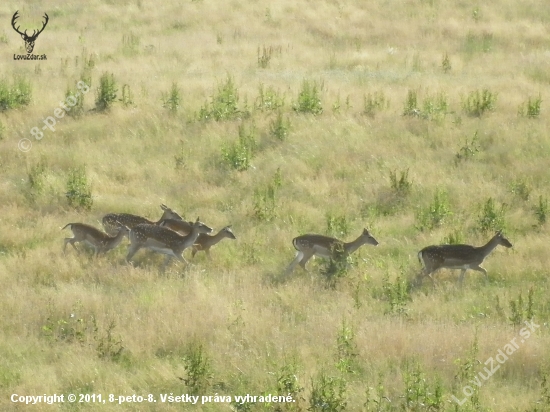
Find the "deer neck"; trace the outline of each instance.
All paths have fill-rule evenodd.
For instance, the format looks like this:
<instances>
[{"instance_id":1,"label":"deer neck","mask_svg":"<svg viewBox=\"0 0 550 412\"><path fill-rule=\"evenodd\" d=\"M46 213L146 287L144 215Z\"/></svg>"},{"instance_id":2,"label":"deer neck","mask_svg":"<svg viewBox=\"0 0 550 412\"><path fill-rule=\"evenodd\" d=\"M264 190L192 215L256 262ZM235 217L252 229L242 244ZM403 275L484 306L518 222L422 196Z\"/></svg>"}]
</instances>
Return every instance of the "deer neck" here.
<instances>
[{"instance_id":1,"label":"deer neck","mask_svg":"<svg viewBox=\"0 0 550 412\"><path fill-rule=\"evenodd\" d=\"M124 230L120 230L117 235L109 239L108 243L114 248L115 247L120 243L125 235L125 234Z\"/></svg>"},{"instance_id":2,"label":"deer neck","mask_svg":"<svg viewBox=\"0 0 550 412\"><path fill-rule=\"evenodd\" d=\"M351 254L356 251L359 247L366 243L365 242L362 238L362 236L359 236L358 238L353 241L346 243L344 243L344 250L347 254Z\"/></svg>"},{"instance_id":3,"label":"deer neck","mask_svg":"<svg viewBox=\"0 0 550 412\"><path fill-rule=\"evenodd\" d=\"M222 240L225 236L225 234L221 229L219 232L212 236L205 234L204 238L205 242L202 242L204 246L212 246L216 244Z\"/></svg>"},{"instance_id":4,"label":"deer neck","mask_svg":"<svg viewBox=\"0 0 550 412\"><path fill-rule=\"evenodd\" d=\"M486 244L478 248L478 251L482 252L484 257L488 256L499 244L497 237L495 236Z\"/></svg>"}]
</instances>

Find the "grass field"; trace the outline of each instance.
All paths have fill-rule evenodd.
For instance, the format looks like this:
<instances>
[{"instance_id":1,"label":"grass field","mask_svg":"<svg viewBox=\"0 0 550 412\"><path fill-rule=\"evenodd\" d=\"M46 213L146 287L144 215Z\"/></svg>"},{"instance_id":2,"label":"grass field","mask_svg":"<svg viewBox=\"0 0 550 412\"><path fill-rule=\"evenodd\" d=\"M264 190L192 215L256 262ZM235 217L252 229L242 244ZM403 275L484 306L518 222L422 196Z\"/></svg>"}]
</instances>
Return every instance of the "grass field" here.
<instances>
[{"instance_id":1,"label":"grass field","mask_svg":"<svg viewBox=\"0 0 550 412\"><path fill-rule=\"evenodd\" d=\"M23 5L10 1L0 4L0 69L0 329L0 410L266 411L550 411L549 181L550 7L536 1L452 2L437 0L362 2L283 0L277 2L190 0L184 2L100 1L70 5L46 0ZM162 274L163 256L140 250L129 265L125 260L127 242L95 260L90 250L62 252L66 223L81 222L99 227L106 213L132 213L158 220L162 203L189 220L199 219L217 230L231 224L237 240L225 240L212 248L212 261L200 252L188 266L174 260ZM442 270L435 275L437 286L413 284L421 266L416 255L424 246L446 243L484 244L500 229L514 248L497 247L484 263L489 278L470 270L460 289L457 271ZM287 276L282 275L295 254L291 239L303 233L319 233L348 241L356 238L366 227L381 244L361 247L344 266L318 258ZM47 54L44 61L14 60L13 54L26 54L23 41L9 24L16 9L22 29L40 28L45 11L50 21L36 41L33 54ZM10 401L12 396L71 394L90 402L27 406ZM200 396L197 405L161 401L170 394ZM109 396L145 396L143 403L109 402ZM290 403L259 402L268 395L289 396ZM236 396L257 396L256 402L237 401Z\"/></svg>"}]
</instances>

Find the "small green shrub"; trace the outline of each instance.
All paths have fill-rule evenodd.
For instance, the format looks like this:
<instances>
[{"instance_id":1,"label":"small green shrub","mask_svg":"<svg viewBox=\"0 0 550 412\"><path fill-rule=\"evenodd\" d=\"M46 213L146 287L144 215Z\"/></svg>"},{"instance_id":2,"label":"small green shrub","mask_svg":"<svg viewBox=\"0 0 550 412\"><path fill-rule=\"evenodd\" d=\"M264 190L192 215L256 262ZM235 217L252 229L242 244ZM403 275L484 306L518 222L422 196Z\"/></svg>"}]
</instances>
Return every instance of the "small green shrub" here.
<instances>
[{"instance_id":1,"label":"small green shrub","mask_svg":"<svg viewBox=\"0 0 550 412\"><path fill-rule=\"evenodd\" d=\"M403 116L418 116L420 115L420 111L418 107L417 91L408 89L407 97L405 101L403 113Z\"/></svg>"},{"instance_id":2,"label":"small green shrub","mask_svg":"<svg viewBox=\"0 0 550 412\"><path fill-rule=\"evenodd\" d=\"M247 131L244 125L242 123L239 127L239 134L238 141L232 144L227 144L222 147L222 158L234 169L240 171L248 170L251 165L251 161L254 155L256 148L255 128L253 126Z\"/></svg>"},{"instance_id":3,"label":"small green shrub","mask_svg":"<svg viewBox=\"0 0 550 412\"><path fill-rule=\"evenodd\" d=\"M208 120L212 119L219 121L234 120L246 114L238 109L239 93L237 88L231 75L227 75L225 82L218 84L217 92L212 97L210 103L206 102L204 106L200 110L198 116L199 120Z\"/></svg>"},{"instance_id":4,"label":"small green shrub","mask_svg":"<svg viewBox=\"0 0 550 412\"><path fill-rule=\"evenodd\" d=\"M420 209L417 214L417 222L418 220L417 228L422 231L426 230L430 230L441 225L445 220L448 217L452 215L447 193L443 190L437 189L432 203L426 208Z\"/></svg>"},{"instance_id":5,"label":"small green shrub","mask_svg":"<svg viewBox=\"0 0 550 412\"><path fill-rule=\"evenodd\" d=\"M447 96L442 92L435 95L430 95L426 96L423 100L421 116L426 119L431 120L438 121L442 121L445 117L448 111L448 107Z\"/></svg>"},{"instance_id":6,"label":"small green shrub","mask_svg":"<svg viewBox=\"0 0 550 412\"><path fill-rule=\"evenodd\" d=\"M549 209L548 200L547 198L540 195L538 204L534 207L534 212L537 219L537 221L539 225L543 225L546 223L548 214L550 210Z\"/></svg>"},{"instance_id":7,"label":"small green shrub","mask_svg":"<svg viewBox=\"0 0 550 412\"><path fill-rule=\"evenodd\" d=\"M171 87L170 91L167 93L163 93L162 98L163 103L163 107L168 109L172 113L176 113L180 105L181 99L180 88L179 90L178 84L174 82Z\"/></svg>"},{"instance_id":8,"label":"small green shrub","mask_svg":"<svg viewBox=\"0 0 550 412\"><path fill-rule=\"evenodd\" d=\"M403 400L402 410L411 411L444 411L445 407L445 402L443 398L443 388L440 379L436 378L431 386L428 378L421 368L417 361L413 361L411 365L407 362L406 369L403 373L403 380L405 385L404 402Z\"/></svg>"},{"instance_id":9,"label":"small green shrub","mask_svg":"<svg viewBox=\"0 0 550 412\"><path fill-rule=\"evenodd\" d=\"M542 99L540 93L538 97L529 97L527 101L519 107L518 111L518 115L522 117L533 118L538 118L540 115Z\"/></svg>"},{"instance_id":10,"label":"small green shrub","mask_svg":"<svg viewBox=\"0 0 550 412\"><path fill-rule=\"evenodd\" d=\"M134 106L134 103L130 87L128 84L124 84L122 88L122 96L120 100L124 107Z\"/></svg>"},{"instance_id":11,"label":"small green shrub","mask_svg":"<svg viewBox=\"0 0 550 412\"><path fill-rule=\"evenodd\" d=\"M491 231L501 230L505 228L505 206L503 203L500 208L497 208L494 200L491 196L482 206L480 215L478 221L479 230L484 233Z\"/></svg>"},{"instance_id":12,"label":"small green shrub","mask_svg":"<svg viewBox=\"0 0 550 412\"><path fill-rule=\"evenodd\" d=\"M88 183L84 166L79 168L71 169L68 176L66 187L67 190L66 195L70 207L77 208L81 208L86 210L90 210L93 204L91 185Z\"/></svg>"},{"instance_id":13,"label":"small green shrub","mask_svg":"<svg viewBox=\"0 0 550 412\"><path fill-rule=\"evenodd\" d=\"M0 111L5 111L11 109L19 108L30 104L32 95L32 88L29 80L24 75L18 75L13 78L11 86L6 79L0 80Z\"/></svg>"},{"instance_id":14,"label":"small green shrub","mask_svg":"<svg viewBox=\"0 0 550 412\"><path fill-rule=\"evenodd\" d=\"M400 315L406 314L406 304L411 300L410 295L411 284L399 274L396 278L395 283L393 283L389 280L389 276L387 273L383 279L383 287L382 285L383 294L389 305L389 309L384 313Z\"/></svg>"},{"instance_id":15,"label":"small green shrub","mask_svg":"<svg viewBox=\"0 0 550 412\"><path fill-rule=\"evenodd\" d=\"M468 115L474 117L480 117L486 112L494 110L497 98L497 94L492 92L487 89L471 91L468 96L463 100L462 105L464 112Z\"/></svg>"},{"instance_id":16,"label":"small green shrub","mask_svg":"<svg viewBox=\"0 0 550 412\"><path fill-rule=\"evenodd\" d=\"M448 73L451 71L452 67L447 53L444 54L442 61L442 68L443 72L447 74Z\"/></svg>"},{"instance_id":17,"label":"small green shrub","mask_svg":"<svg viewBox=\"0 0 550 412\"><path fill-rule=\"evenodd\" d=\"M455 359L454 364L457 366L458 370L455 376L455 380L452 393L461 394L463 390L464 386L468 385L472 388L473 392L471 396L467 398L467 403L463 404L460 409L455 409L462 411L462 410L474 412L484 412L486 411L481 405L479 393L480 387L471 383L477 378L477 366L481 362L478 360L479 350L478 330L476 326L474 338L471 346L463 358L459 358Z\"/></svg>"},{"instance_id":18,"label":"small green shrub","mask_svg":"<svg viewBox=\"0 0 550 412\"><path fill-rule=\"evenodd\" d=\"M267 47L265 45L261 47L262 48L258 47L257 52L257 57L258 67L263 68L268 68L269 64L274 53L281 53L282 47L275 47L271 46Z\"/></svg>"},{"instance_id":19,"label":"small green shrub","mask_svg":"<svg viewBox=\"0 0 550 412\"><path fill-rule=\"evenodd\" d=\"M105 359L114 361L118 361L120 358L124 349L122 345L122 340L120 337L114 338L113 331L116 325L115 321L111 320L107 327L104 335L99 335L99 329L96 325L95 332L95 338L97 342L96 349L97 354L100 359Z\"/></svg>"},{"instance_id":20,"label":"small green shrub","mask_svg":"<svg viewBox=\"0 0 550 412\"><path fill-rule=\"evenodd\" d=\"M311 379L311 389L309 401L310 406L307 411L316 412L337 412L346 410L347 405L346 396L347 383L343 378L335 377L327 375L324 371L321 371L315 380Z\"/></svg>"},{"instance_id":21,"label":"small green shrub","mask_svg":"<svg viewBox=\"0 0 550 412\"><path fill-rule=\"evenodd\" d=\"M374 118L377 112L383 111L389 107L389 100L385 96L385 94L381 91L377 91L372 94L370 93L364 96L364 106L363 113L369 117Z\"/></svg>"},{"instance_id":22,"label":"small green shrub","mask_svg":"<svg viewBox=\"0 0 550 412\"><path fill-rule=\"evenodd\" d=\"M277 395L284 396L290 395L294 401L292 404L280 405L274 406L274 412L297 412L302 410L300 405L304 399L301 395L305 388L300 385L298 378L298 367L296 359L289 360L291 361L286 361L277 373Z\"/></svg>"},{"instance_id":23,"label":"small green shrub","mask_svg":"<svg viewBox=\"0 0 550 412\"><path fill-rule=\"evenodd\" d=\"M109 74L104 72L100 79L100 85L96 91L96 110L100 111L106 111L110 109L112 105L116 100L117 92L117 86L113 74Z\"/></svg>"},{"instance_id":24,"label":"small green shrub","mask_svg":"<svg viewBox=\"0 0 550 412\"><path fill-rule=\"evenodd\" d=\"M518 326L522 325L526 321L532 320L535 314L534 311L534 292L533 287L530 287L528 294L528 301L524 303L521 291L520 292L517 300L511 299L509 303L511 315L510 314L509 319L514 326Z\"/></svg>"},{"instance_id":25,"label":"small green shrub","mask_svg":"<svg viewBox=\"0 0 550 412\"><path fill-rule=\"evenodd\" d=\"M206 393L211 385L212 373L211 361L206 352L202 344L194 342L187 348L186 355L182 358L186 374L186 378L181 378L190 394L195 395Z\"/></svg>"},{"instance_id":26,"label":"small green shrub","mask_svg":"<svg viewBox=\"0 0 550 412\"><path fill-rule=\"evenodd\" d=\"M478 138L478 131L476 131L471 139L466 138L465 143L459 150L455 155L455 165L457 165L462 161L464 161L473 157L480 151L480 146Z\"/></svg>"},{"instance_id":27,"label":"small green shrub","mask_svg":"<svg viewBox=\"0 0 550 412\"><path fill-rule=\"evenodd\" d=\"M443 240L443 244L464 244L464 239L461 231L455 229L455 230L451 232L446 236L445 236Z\"/></svg>"},{"instance_id":28,"label":"small green shrub","mask_svg":"<svg viewBox=\"0 0 550 412\"><path fill-rule=\"evenodd\" d=\"M342 324L337 336L337 349L336 368L342 373L357 373L359 368L358 361L359 356L355 339L355 332L351 326L347 324L345 320L342 320Z\"/></svg>"},{"instance_id":29,"label":"small green shrub","mask_svg":"<svg viewBox=\"0 0 550 412\"><path fill-rule=\"evenodd\" d=\"M30 188L30 195L33 201L37 196L41 195L44 191L46 182L45 183L45 178L47 166L45 159L41 159L37 163L31 166L28 172L28 180Z\"/></svg>"},{"instance_id":30,"label":"small green shrub","mask_svg":"<svg viewBox=\"0 0 550 412\"><path fill-rule=\"evenodd\" d=\"M66 111L67 115L74 118L78 118L83 115L84 111L83 102L84 104L84 94L81 92L75 92L72 88L68 87L65 94L65 102L68 98L75 99L72 101L76 101L76 103Z\"/></svg>"},{"instance_id":31,"label":"small green shrub","mask_svg":"<svg viewBox=\"0 0 550 412\"><path fill-rule=\"evenodd\" d=\"M271 111L278 110L284 107L284 102L285 98L277 91L270 85L266 90L261 82L259 88L259 92L258 96L255 101L254 106L254 110L265 111Z\"/></svg>"},{"instance_id":32,"label":"small green shrub","mask_svg":"<svg viewBox=\"0 0 550 412\"><path fill-rule=\"evenodd\" d=\"M397 171L390 171L389 177L390 179L390 185L392 190L398 195L403 197L408 195L411 191L412 185L412 181L409 180L408 175L409 169L400 172L400 176L397 175Z\"/></svg>"},{"instance_id":33,"label":"small green shrub","mask_svg":"<svg viewBox=\"0 0 550 412\"><path fill-rule=\"evenodd\" d=\"M510 192L518 197L524 201L528 201L530 197L531 191L531 187L527 180L523 178L519 178L510 184Z\"/></svg>"},{"instance_id":34,"label":"small green shrub","mask_svg":"<svg viewBox=\"0 0 550 412\"><path fill-rule=\"evenodd\" d=\"M290 120L288 117L285 119L281 110L278 110L276 118L270 122L270 134L277 139L281 141L284 141L288 135L290 128Z\"/></svg>"},{"instance_id":35,"label":"small green shrub","mask_svg":"<svg viewBox=\"0 0 550 412\"><path fill-rule=\"evenodd\" d=\"M296 112L301 113L308 113L318 115L322 113L323 109L320 97L320 90L322 90L323 86L322 84L318 85L316 81L312 82L308 80L304 80L296 102L294 103L293 108Z\"/></svg>"},{"instance_id":36,"label":"small green shrub","mask_svg":"<svg viewBox=\"0 0 550 412\"><path fill-rule=\"evenodd\" d=\"M326 227L327 227L326 231L329 236L339 237L346 236L350 233L350 227L351 229L350 223L347 219L345 215L335 215L330 212L326 213Z\"/></svg>"},{"instance_id":37,"label":"small green shrub","mask_svg":"<svg viewBox=\"0 0 550 412\"><path fill-rule=\"evenodd\" d=\"M277 205L276 198L277 192L282 185L282 178L280 168L278 168L271 182L270 182L263 188L259 189L255 189L253 198L254 200L254 215L258 220L266 222L274 220L277 215Z\"/></svg>"}]
</instances>

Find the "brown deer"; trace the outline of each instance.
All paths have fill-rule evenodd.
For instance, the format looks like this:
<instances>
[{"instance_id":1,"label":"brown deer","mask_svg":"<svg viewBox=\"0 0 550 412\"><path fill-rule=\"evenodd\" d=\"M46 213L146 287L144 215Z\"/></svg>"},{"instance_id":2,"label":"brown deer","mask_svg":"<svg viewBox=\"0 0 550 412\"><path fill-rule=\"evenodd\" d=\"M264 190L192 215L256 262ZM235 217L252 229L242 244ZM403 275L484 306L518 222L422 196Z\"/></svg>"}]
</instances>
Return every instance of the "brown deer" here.
<instances>
[{"instance_id":1,"label":"brown deer","mask_svg":"<svg viewBox=\"0 0 550 412\"><path fill-rule=\"evenodd\" d=\"M110 236L104 233L92 226L81 223L69 223L61 229L70 228L73 234L73 238L65 238L63 251L65 254L67 244L71 244L74 249L79 252L74 243L85 242L94 248L94 256L96 256L100 253L105 253L112 249L116 248L120 243L124 236L129 237L130 229L126 226L122 225L119 230L116 236Z\"/></svg>"},{"instance_id":2,"label":"brown deer","mask_svg":"<svg viewBox=\"0 0 550 412\"><path fill-rule=\"evenodd\" d=\"M344 257L349 255L356 251L361 245L368 244L376 246L380 243L371 235L367 229L364 229L361 235L353 241L346 243L335 238L314 234L309 234L300 236L293 239L293 245L297 251L296 256L287 269L284 275L287 275L292 272L298 263L307 273L306 264L312 256L317 256L327 258L333 258L342 252Z\"/></svg>"},{"instance_id":3,"label":"brown deer","mask_svg":"<svg viewBox=\"0 0 550 412\"><path fill-rule=\"evenodd\" d=\"M131 229L129 237L130 241L130 245L128 250L127 261L129 261L139 249L146 248L162 254L167 255L162 270L163 272L172 256L183 262L188 263L186 259L182 256L183 251L193 245L200 233L211 233L212 229L201 222L198 219L193 223L191 232L187 235L183 236L167 228L149 224L140 224Z\"/></svg>"},{"instance_id":4,"label":"brown deer","mask_svg":"<svg viewBox=\"0 0 550 412\"><path fill-rule=\"evenodd\" d=\"M237 239L231 229L231 226L226 226L220 230L217 234L213 235L204 234L200 234L193 245L192 250L192 256L193 258L198 251L204 251L209 259L211 260L210 252L210 248L215 245L223 239L226 238L233 239Z\"/></svg>"},{"instance_id":5,"label":"brown deer","mask_svg":"<svg viewBox=\"0 0 550 412\"><path fill-rule=\"evenodd\" d=\"M117 214L113 213L105 215L102 219L103 226L108 234L113 235L117 233L121 225L125 225L131 229L139 224L145 224L158 225L164 220L169 219L182 220L181 216L162 203L160 206L164 213L158 221L154 222L146 218L131 214L123 213Z\"/></svg>"},{"instance_id":6,"label":"brown deer","mask_svg":"<svg viewBox=\"0 0 550 412\"><path fill-rule=\"evenodd\" d=\"M469 269L482 272L488 280L487 271L481 265L486 257L499 245L501 245L507 248L511 248L512 244L502 235L501 231L497 231L493 237L487 244L478 247L464 244L455 244L435 245L429 246L421 250L418 254L419 261L424 264L423 270L417 277L416 284L421 286L423 277L428 275L435 287L435 282L432 274L438 270L443 268L450 269L461 269L459 281L461 287L463 282L465 271Z\"/></svg>"}]
</instances>

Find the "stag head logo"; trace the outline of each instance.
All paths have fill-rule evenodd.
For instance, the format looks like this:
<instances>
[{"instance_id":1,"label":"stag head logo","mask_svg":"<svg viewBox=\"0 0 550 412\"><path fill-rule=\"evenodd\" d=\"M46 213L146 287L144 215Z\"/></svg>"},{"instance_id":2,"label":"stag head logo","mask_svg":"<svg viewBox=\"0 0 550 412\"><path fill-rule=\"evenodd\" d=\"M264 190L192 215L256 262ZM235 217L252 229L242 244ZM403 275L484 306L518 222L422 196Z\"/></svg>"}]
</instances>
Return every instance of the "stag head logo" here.
<instances>
[{"instance_id":1,"label":"stag head logo","mask_svg":"<svg viewBox=\"0 0 550 412\"><path fill-rule=\"evenodd\" d=\"M16 21L19 16L17 10L12 17L12 26L16 32L20 34L24 41L27 54L31 54L33 51L35 42L40 33L43 31L47 24L49 19L48 15L45 12L44 16L45 20L41 29L37 30L33 30L33 34L29 36L26 29L23 33L19 29L20 25L16 27Z\"/></svg>"}]
</instances>

